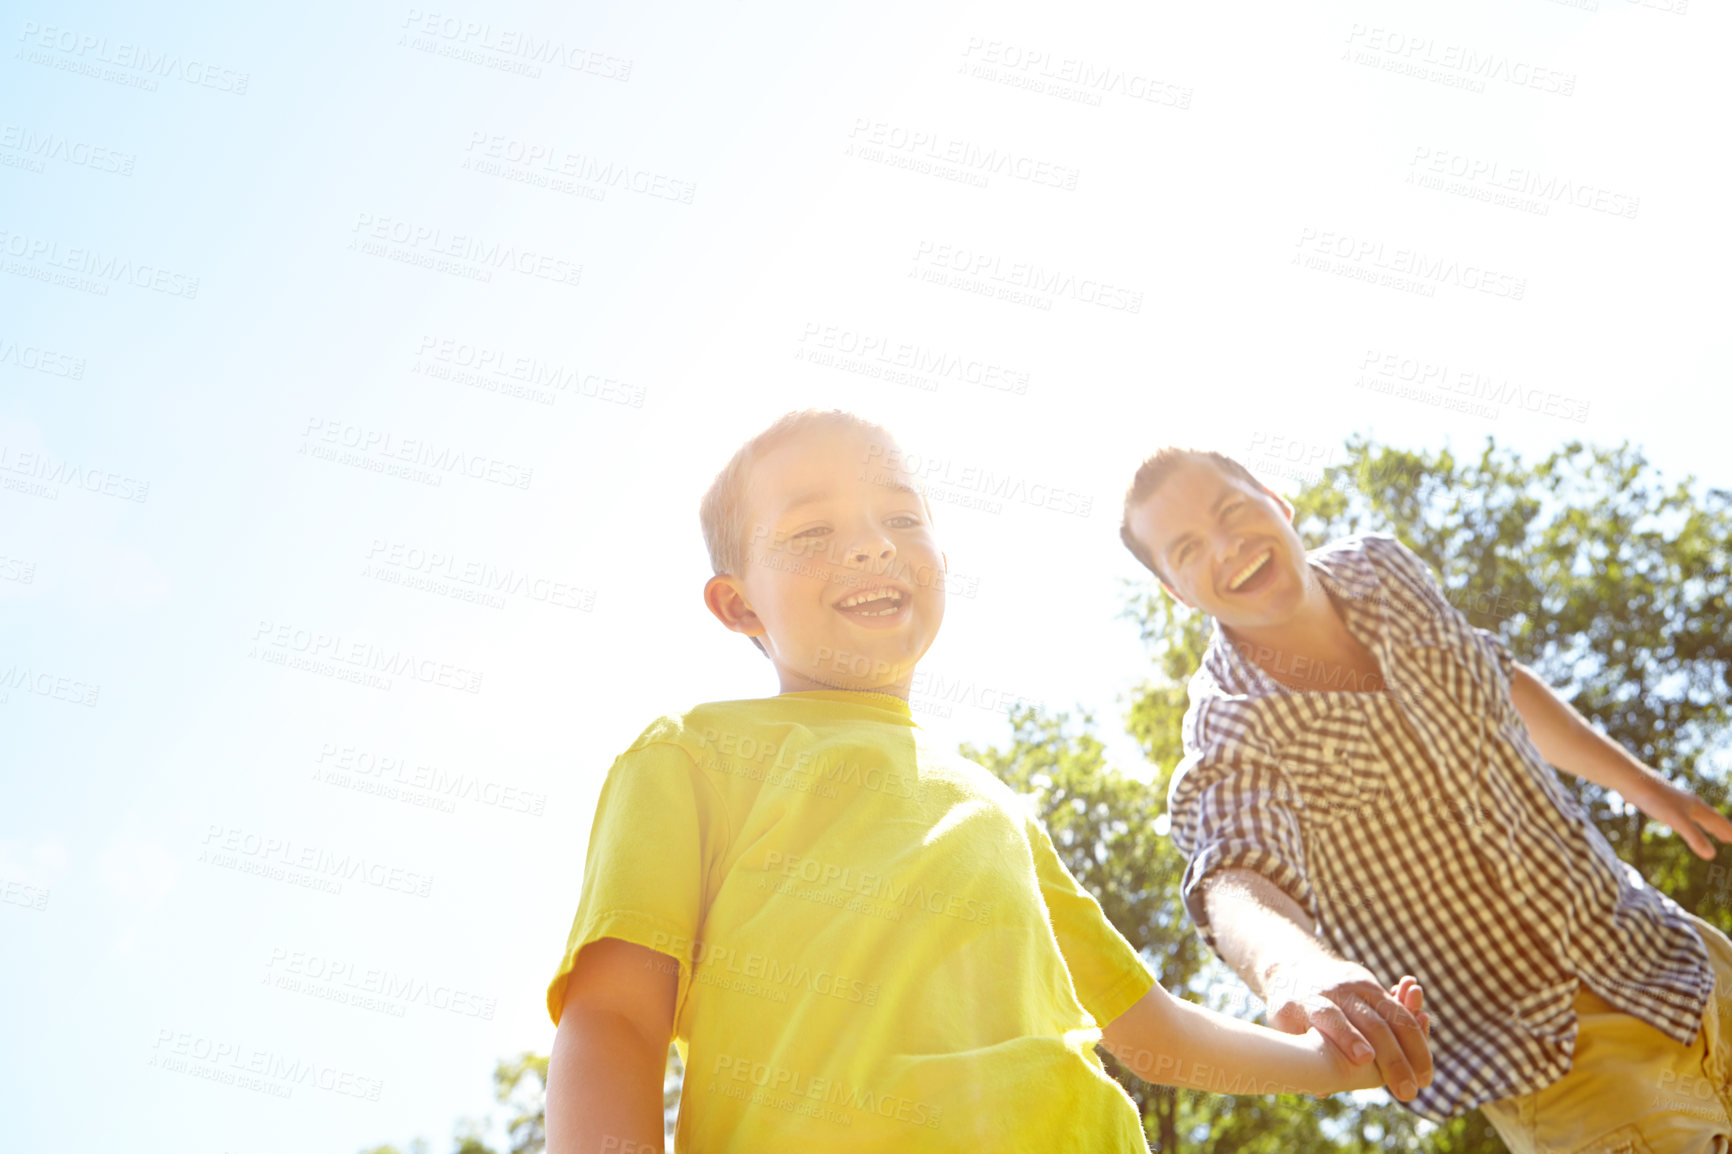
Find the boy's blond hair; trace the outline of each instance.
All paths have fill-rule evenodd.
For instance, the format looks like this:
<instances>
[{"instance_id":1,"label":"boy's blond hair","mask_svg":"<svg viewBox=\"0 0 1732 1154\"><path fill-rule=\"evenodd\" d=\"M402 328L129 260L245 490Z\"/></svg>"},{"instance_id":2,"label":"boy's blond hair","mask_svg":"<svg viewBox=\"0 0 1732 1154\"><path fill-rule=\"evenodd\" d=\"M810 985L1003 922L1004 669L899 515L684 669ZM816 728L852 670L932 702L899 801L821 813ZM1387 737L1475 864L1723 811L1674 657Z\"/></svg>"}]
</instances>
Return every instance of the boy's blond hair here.
<instances>
[{"instance_id":1,"label":"boy's blond hair","mask_svg":"<svg viewBox=\"0 0 1732 1154\"><path fill-rule=\"evenodd\" d=\"M1261 489L1266 486L1238 461L1217 451L1170 445L1160 449L1141 464L1126 494L1120 531L1121 540L1136 558L1162 581L1168 582L1146 544L1140 541L1131 530L1130 522L1133 511L1151 496L1177 468L1192 461L1205 460L1212 463L1226 475L1245 480Z\"/></svg>"},{"instance_id":2,"label":"boy's blond hair","mask_svg":"<svg viewBox=\"0 0 1732 1154\"><path fill-rule=\"evenodd\" d=\"M842 426L894 445L896 439L882 426L844 410L808 409L788 412L743 444L732 456L706 491L700 506L700 521L714 574L740 575L749 563L749 528L746 524L745 491L751 469L762 456L781 443L817 428ZM755 636L750 640L762 652L767 652Z\"/></svg>"}]
</instances>

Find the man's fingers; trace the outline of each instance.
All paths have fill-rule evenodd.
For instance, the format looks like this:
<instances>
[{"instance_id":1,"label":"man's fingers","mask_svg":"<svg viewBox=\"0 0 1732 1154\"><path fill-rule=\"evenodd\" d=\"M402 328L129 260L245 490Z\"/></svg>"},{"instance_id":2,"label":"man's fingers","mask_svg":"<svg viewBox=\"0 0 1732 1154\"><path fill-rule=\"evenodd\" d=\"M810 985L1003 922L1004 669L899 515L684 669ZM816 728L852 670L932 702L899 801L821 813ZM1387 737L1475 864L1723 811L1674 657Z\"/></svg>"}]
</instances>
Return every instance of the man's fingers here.
<instances>
[{"instance_id":1,"label":"man's fingers","mask_svg":"<svg viewBox=\"0 0 1732 1154\"><path fill-rule=\"evenodd\" d=\"M1413 1071L1405 1050L1386 1021L1367 1008L1355 1015L1355 1021L1373 1048L1379 1069L1385 1083L1395 1096L1404 1101L1409 1099L1417 1092Z\"/></svg>"},{"instance_id":2,"label":"man's fingers","mask_svg":"<svg viewBox=\"0 0 1732 1154\"><path fill-rule=\"evenodd\" d=\"M1424 1010L1424 999L1423 990L1411 976L1404 976L1399 984L1399 995L1398 999L1407 1010L1417 1018L1423 1035L1429 1040L1430 1015Z\"/></svg>"},{"instance_id":3,"label":"man's fingers","mask_svg":"<svg viewBox=\"0 0 1732 1154\"><path fill-rule=\"evenodd\" d=\"M1710 861L1715 855L1715 847L1704 832L1688 816L1674 829L1697 856Z\"/></svg>"},{"instance_id":4,"label":"man's fingers","mask_svg":"<svg viewBox=\"0 0 1732 1154\"><path fill-rule=\"evenodd\" d=\"M1375 1050L1353 1022L1349 1015L1332 1002L1319 998L1309 1005L1309 1024L1317 1029L1354 1064L1363 1064L1375 1058Z\"/></svg>"},{"instance_id":5,"label":"man's fingers","mask_svg":"<svg viewBox=\"0 0 1732 1154\"><path fill-rule=\"evenodd\" d=\"M1405 1008L1415 1021L1422 1037L1427 1044L1422 1058L1414 1053L1404 1044L1404 1049L1413 1065L1419 1087L1428 1085L1431 1079L1431 1072L1428 1046L1430 1017L1424 1010L1424 993L1416 978L1411 975L1404 975L1398 984L1399 996L1396 1000ZM1397 1020L1391 1025L1398 1030L1406 1027L1407 1023Z\"/></svg>"},{"instance_id":6,"label":"man's fingers","mask_svg":"<svg viewBox=\"0 0 1732 1154\"><path fill-rule=\"evenodd\" d=\"M1414 1092L1430 1083L1433 1072L1428 1042L1428 1031L1413 1008L1387 1001L1373 1008L1378 1016L1386 1021L1396 1044L1400 1047L1403 1059L1413 1078Z\"/></svg>"},{"instance_id":7,"label":"man's fingers","mask_svg":"<svg viewBox=\"0 0 1732 1154\"><path fill-rule=\"evenodd\" d=\"M1706 803L1698 801L1697 805L1692 807L1689 815L1691 819L1705 831L1722 843L1732 842L1732 822L1724 815ZM1712 856L1712 849L1707 856Z\"/></svg>"},{"instance_id":8,"label":"man's fingers","mask_svg":"<svg viewBox=\"0 0 1732 1154\"><path fill-rule=\"evenodd\" d=\"M1732 820L1707 802L1697 798L1692 816L1722 840L1732 840L1732 834Z\"/></svg>"},{"instance_id":9,"label":"man's fingers","mask_svg":"<svg viewBox=\"0 0 1732 1154\"><path fill-rule=\"evenodd\" d=\"M1319 998L1310 1011L1310 1025L1316 1028L1342 1053L1355 1064L1363 1064L1375 1056L1376 1051L1339 1006Z\"/></svg>"},{"instance_id":10,"label":"man's fingers","mask_svg":"<svg viewBox=\"0 0 1732 1154\"><path fill-rule=\"evenodd\" d=\"M1402 1005L1379 989L1374 1002L1356 998L1349 1015L1375 1051L1380 1071L1391 1092L1400 1100L1412 1100L1420 1087L1429 1083L1432 1072L1426 1032L1416 1017Z\"/></svg>"}]
</instances>

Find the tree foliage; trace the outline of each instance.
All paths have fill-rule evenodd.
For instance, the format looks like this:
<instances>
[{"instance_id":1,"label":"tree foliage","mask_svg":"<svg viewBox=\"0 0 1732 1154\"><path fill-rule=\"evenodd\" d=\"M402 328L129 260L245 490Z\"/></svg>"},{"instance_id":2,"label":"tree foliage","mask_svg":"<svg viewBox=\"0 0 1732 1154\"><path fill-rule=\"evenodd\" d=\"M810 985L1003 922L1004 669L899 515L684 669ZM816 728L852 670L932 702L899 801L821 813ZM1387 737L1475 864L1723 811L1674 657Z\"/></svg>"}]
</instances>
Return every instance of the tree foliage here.
<instances>
[{"instance_id":1,"label":"tree foliage","mask_svg":"<svg viewBox=\"0 0 1732 1154\"><path fill-rule=\"evenodd\" d=\"M545 1101L549 1056L524 1051L515 1058L497 1060L493 1074L494 1100L507 1111L504 1126L508 1143L504 1154L543 1154L545 1147ZM455 1124L453 1134L453 1154L501 1154L486 1143L486 1126L477 1119L463 1118ZM408 1154L431 1154L429 1145L425 1138L416 1138L409 1143ZM395 1145L382 1145L363 1150L359 1154L403 1154Z\"/></svg>"}]
</instances>

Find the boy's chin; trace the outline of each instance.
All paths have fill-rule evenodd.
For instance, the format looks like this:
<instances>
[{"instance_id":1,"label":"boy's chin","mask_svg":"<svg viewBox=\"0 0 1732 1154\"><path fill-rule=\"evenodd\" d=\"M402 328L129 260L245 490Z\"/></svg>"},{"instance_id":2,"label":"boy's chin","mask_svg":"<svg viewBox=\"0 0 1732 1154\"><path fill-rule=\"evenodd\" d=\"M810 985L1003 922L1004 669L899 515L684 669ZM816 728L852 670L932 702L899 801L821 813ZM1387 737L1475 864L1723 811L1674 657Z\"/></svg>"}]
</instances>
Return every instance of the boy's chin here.
<instances>
[{"instance_id":1,"label":"boy's chin","mask_svg":"<svg viewBox=\"0 0 1732 1154\"><path fill-rule=\"evenodd\" d=\"M918 662L924 654L926 646L920 646L918 652L904 652L897 646L862 646L856 641L851 647L848 638L836 638L824 645L815 647L817 659L798 668L783 668L784 680L810 681L818 687L863 692L890 692L909 683Z\"/></svg>"},{"instance_id":2,"label":"boy's chin","mask_svg":"<svg viewBox=\"0 0 1732 1154\"><path fill-rule=\"evenodd\" d=\"M863 693L879 693L894 696L906 696L906 679L883 681L871 678L854 678L843 675L806 673L796 679L795 684L806 690L828 690Z\"/></svg>"}]
</instances>

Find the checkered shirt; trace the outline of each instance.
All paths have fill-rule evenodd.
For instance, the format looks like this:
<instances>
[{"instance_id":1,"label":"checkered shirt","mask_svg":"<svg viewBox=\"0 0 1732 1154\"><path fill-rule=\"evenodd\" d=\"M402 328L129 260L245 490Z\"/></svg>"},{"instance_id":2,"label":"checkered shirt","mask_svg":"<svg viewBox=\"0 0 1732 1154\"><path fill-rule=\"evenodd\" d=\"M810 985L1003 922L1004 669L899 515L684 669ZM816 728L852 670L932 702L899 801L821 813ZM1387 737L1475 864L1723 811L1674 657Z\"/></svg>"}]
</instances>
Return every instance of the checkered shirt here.
<instances>
[{"instance_id":1,"label":"checkered shirt","mask_svg":"<svg viewBox=\"0 0 1732 1154\"><path fill-rule=\"evenodd\" d=\"M1387 983L1408 972L1421 982L1432 1021L1433 1082L1409 1106L1438 1122L1489 1100L1540 1089L1568 1072L1577 1032L1572 1003L1580 983L1683 1044L1693 1044L1714 981L1705 948L1681 909L1622 861L1539 754L1509 695L1514 656L1495 634L1472 626L1445 596L1426 564L1392 536L1369 534L1337 541L1308 555L1308 564L1332 595L1351 634L1375 654L1385 677L1380 692L1355 691L1353 681L1325 673L1339 689L1297 692L1278 683L1226 638L1218 624L1190 689L1182 730L1185 754L1172 779L1168 802L1173 839L1190 861L1181 885L1186 906L1206 942L1215 947L1200 884L1218 869L1250 869L1269 879L1311 914L1322 940Z\"/></svg>"}]
</instances>

